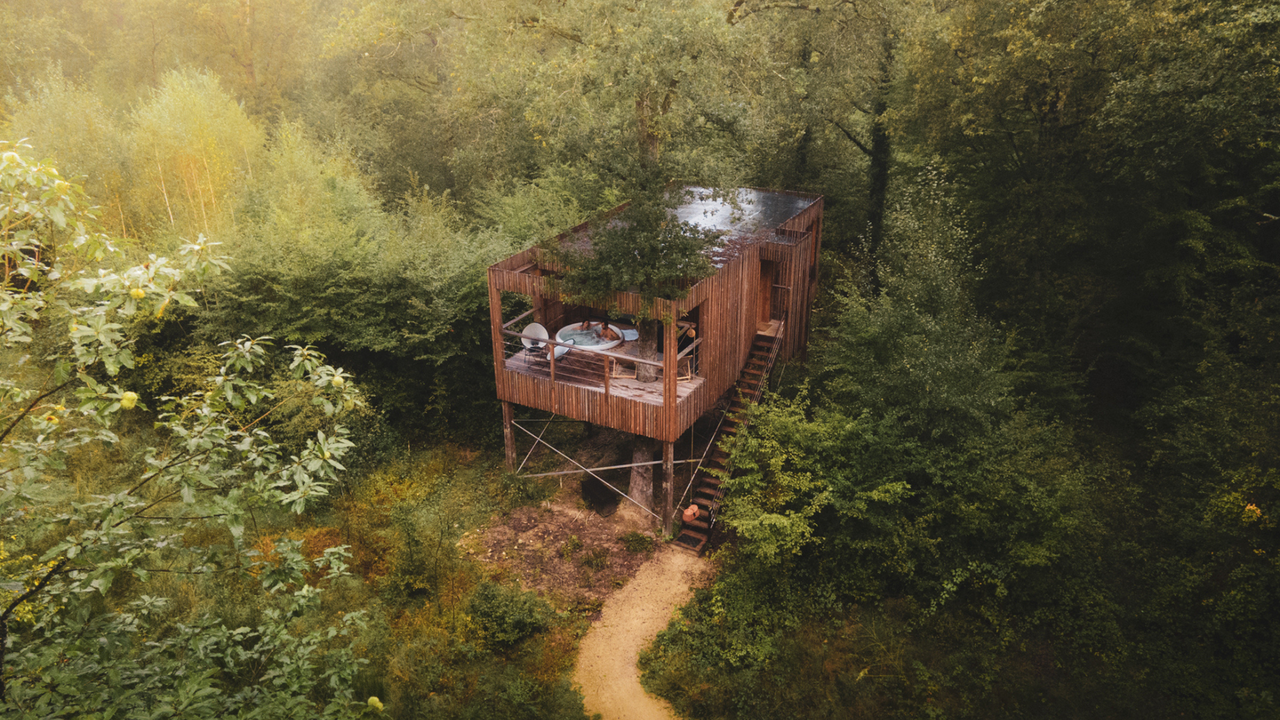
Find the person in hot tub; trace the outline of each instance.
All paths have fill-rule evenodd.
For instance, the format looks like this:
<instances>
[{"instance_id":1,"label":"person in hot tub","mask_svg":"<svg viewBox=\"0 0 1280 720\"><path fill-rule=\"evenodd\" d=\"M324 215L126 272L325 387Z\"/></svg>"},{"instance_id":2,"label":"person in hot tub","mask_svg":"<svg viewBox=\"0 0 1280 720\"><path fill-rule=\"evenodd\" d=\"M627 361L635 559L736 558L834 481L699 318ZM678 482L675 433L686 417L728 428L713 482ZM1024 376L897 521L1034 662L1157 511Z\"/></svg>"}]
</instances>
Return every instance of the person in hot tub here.
<instances>
[{"instance_id":1,"label":"person in hot tub","mask_svg":"<svg viewBox=\"0 0 1280 720\"><path fill-rule=\"evenodd\" d=\"M604 321L599 321L595 322L589 321L584 321L581 325L582 330L594 330L597 337L601 338L607 342L612 342L620 339L619 335Z\"/></svg>"}]
</instances>

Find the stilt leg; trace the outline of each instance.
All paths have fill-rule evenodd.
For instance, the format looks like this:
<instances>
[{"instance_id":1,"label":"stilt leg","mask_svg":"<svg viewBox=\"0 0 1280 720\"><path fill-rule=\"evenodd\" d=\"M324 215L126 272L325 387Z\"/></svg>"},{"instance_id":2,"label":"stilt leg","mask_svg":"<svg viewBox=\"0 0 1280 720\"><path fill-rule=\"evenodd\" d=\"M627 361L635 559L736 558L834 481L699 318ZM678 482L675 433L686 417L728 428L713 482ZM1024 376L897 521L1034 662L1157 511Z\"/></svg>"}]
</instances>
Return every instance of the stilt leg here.
<instances>
[{"instance_id":1,"label":"stilt leg","mask_svg":"<svg viewBox=\"0 0 1280 720\"><path fill-rule=\"evenodd\" d=\"M663 442L663 458L664 480L663 484L664 494L664 503L665 511L663 515L663 528L665 536L670 536L673 528L674 464L674 442Z\"/></svg>"},{"instance_id":2,"label":"stilt leg","mask_svg":"<svg viewBox=\"0 0 1280 720\"><path fill-rule=\"evenodd\" d=\"M515 472L516 468L516 451L514 431L512 424L514 419L513 408L511 402L503 401L502 406L504 440L507 472Z\"/></svg>"}]
</instances>

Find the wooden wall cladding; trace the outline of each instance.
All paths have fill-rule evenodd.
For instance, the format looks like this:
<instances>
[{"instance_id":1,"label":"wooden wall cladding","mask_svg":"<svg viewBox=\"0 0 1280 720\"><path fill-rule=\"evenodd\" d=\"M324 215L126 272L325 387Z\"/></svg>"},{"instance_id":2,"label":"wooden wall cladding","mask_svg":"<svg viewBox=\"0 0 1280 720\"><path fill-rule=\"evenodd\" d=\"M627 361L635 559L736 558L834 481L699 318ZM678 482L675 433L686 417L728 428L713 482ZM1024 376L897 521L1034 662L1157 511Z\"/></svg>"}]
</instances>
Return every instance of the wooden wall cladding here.
<instances>
[{"instance_id":1,"label":"wooden wall cladding","mask_svg":"<svg viewBox=\"0 0 1280 720\"><path fill-rule=\"evenodd\" d=\"M817 196L814 202L778 228L774 240L746 245L714 275L695 284L684 299L676 301L656 300L648 309L637 293L617 293L613 309L624 314L657 316L667 322L666 348L676 347L674 322L699 307L699 382L677 385L674 357L667 358L663 376L648 398L639 399L606 393L600 388L582 386L507 369L503 351L501 295L507 291L531 297L537 318L553 333L566 322L569 309L550 291L548 274L559 271L538 248L527 249L489 267L490 310L497 391L501 400L672 443L737 382L756 334L760 299L761 259L777 263L774 284L786 287L786 324L780 356L782 360L804 351L808 334L808 317L815 291L821 239L822 199Z\"/></svg>"}]
</instances>

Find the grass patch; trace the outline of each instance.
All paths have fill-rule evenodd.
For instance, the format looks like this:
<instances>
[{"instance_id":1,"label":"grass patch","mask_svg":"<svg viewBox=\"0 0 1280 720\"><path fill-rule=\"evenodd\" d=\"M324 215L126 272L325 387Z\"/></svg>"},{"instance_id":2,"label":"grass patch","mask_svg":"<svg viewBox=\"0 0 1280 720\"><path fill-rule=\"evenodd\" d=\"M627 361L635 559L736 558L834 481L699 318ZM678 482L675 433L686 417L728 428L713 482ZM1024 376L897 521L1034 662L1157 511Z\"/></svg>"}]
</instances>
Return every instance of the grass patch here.
<instances>
[{"instance_id":1,"label":"grass patch","mask_svg":"<svg viewBox=\"0 0 1280 720\"><path fill-rule=\"evenodd\" d=\"M634 554L646 553L652 551L656 545L654 538L646 534L635 531L631 531L622 535L619 539L627 551Z\"/></svg>"}]
</instances>

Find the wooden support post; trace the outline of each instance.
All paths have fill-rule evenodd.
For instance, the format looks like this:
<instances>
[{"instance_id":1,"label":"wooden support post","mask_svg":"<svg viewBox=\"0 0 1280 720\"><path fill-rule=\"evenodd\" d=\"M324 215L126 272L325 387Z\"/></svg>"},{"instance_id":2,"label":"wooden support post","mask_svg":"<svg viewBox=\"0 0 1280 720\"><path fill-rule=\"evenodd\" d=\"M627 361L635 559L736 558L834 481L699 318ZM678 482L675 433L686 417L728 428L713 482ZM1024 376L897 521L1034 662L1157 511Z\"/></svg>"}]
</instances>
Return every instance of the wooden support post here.
<instances>
[{"instance_id":1,"label":"wooden support post","mask_svg":"<svg viewBox=\"0 0 1280 720\"><path fill-rule=\"evenodd\" d=\"M662 427L661 436L665 442L676 440L679 434L677 427L678 419L677 407L678 403L677 364L676 357L678 353L676 327L673 310L669 305L667 310L670 314L668 320L664 322L663 387L663 406L664 414L661 421Z\"/></svg>"},{"instance_id":2,"label":"wooden support post","mask_svg":"<svg viewBox=\"0 0 1280 720\"><path fill-rule=\"evenodd\" d=\"M505 357L503 348L501 294L495 276L495 271L491 267L488 272L488 289L491 324L491 339L494 358L495 376L500 398L505 388L503 380L503 370L505 366Z\"/></svg>"},{"instance_id":3,"label":"wooden support post","mask_svg":"<svg viewBox=\"0 0 1280 720\"><path fill-rule=\"evenodd\" d=\"M663 531L666 536L671 536L673 527L674 501L674 442L663 442L663 459L664 479L663 483L664 495Z\"/></svg>"},{"instance_id":4,"label":"wooden support post","mask_svg":"<svg viewBox=\"0 0 1280 720\"><path fill-rule=\"evenodd\" d=\"M516 452L515 439L513 427L513 408L510 402L505 401L501 402L503 418L503 428L507 472L516 472Z\"/></svg>"}]
</instances>

